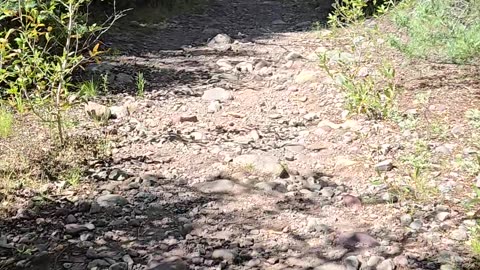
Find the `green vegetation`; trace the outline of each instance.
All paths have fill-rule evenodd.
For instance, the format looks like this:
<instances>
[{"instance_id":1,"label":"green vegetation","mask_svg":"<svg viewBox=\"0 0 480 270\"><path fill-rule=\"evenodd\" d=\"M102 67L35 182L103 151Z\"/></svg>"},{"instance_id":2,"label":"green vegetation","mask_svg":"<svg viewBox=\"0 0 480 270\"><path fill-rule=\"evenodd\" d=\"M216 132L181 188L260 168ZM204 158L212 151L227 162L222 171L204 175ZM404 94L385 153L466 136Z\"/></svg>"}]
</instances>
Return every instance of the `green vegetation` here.
<instances>
[{"instance_id":1,"label":"green vegetation","mask_svg":"<svg viewBox=\"0 0 480 270\"><path fill-rule=\"evenodd\" d=\"M91 80L83 82L80 86L80 90L79 93L82 98L88 99L96 97L98 94L98 86L96 82L92 79Z\"/></svg>"},{"instance_id":2,"label":"green vegetation","mask_svg":"<svg viewBox=\"0 0 480 270\"><path fill-rule=\"evenodd\" d=\"M64 111L70 107L72 98L70 98L71 79L73 72L87 60L96 57L100 54L98 39L99 35L107 30L113 23L124 14L114 14L101 26L93 23L89 23L87 14L82 13L85 7L90 4L91 0L55 0L45 1L27 0L23 1L7 0L2 2L0 9L0 22L8 27L1 27L0 34L0 96L7 98L12 106L16 108L19 112L32 111L44 121L55 124L60 143L65 144L65 136L62 123ZM89 57L85 56L88 51Z\"/></svg>"},{"instance_id":3,"label":"green vegetation","mask_svg":"<svg viewBox=\"0 0 480 270\"><path fill-rule=\"evenodd\" d=\"M0 138L6 139L4 138L6 138L11 134L12 130L13 119L13 115L8 111L4 108L0 106Z\"/></svg>"},{"instance_id":4,"label":"green vegetation","mask_svg":"<svg viewBox=\"0 0 480 270\"><path fill-rule=\"evenodd\" d=\"M479 129L480 129L480 110L476 109L471 109L466 112L466 117L469 121L472 127Z\"/></svg>"},{"instance_id":5,"label":"green vegetation","mask_svg":"<svg viewBox=\"0 0 480 270\"><path fill-rule=\"evenodd\" d=\"M403 52L412 57L417 57L433 59L445 62L464 63L472 63L480 54L480 8L480 0L407 0L400 3L393 13L393 19L397 26L405 30L405 38L398 36L392 37L391 44Z\"/></svg>"},{"instance_id":6,"label":"green vegetation","mask_svg":"<svg viewBox=\"0 0 480 270\"><path fill-rule=\"evenodd\" d=\"M137 95L141 97L145 96L144 95L145 89L145 85L146 81L142 72L138 72L137 77L136 83L137 89Z\"/></svg>"},{"instance_id":7,"label":"green vegetation","mask_svg":"<svg viewBox=\"0 0 480 270\"><path fill-rule=\"evenodd\" d=\"M333 80L337 82L342 90L345 94L346 104L346 109L352 113L364 114L370 118L375 119L381 119L390 117L393 115L395 107L395 100L397 93L395 81L395 68L387 62L381 64L371 71L362 66L362 62L357 62L353 57L354 54L337 52L326 52L320 55L320 65ZM370 74L360 74L368 72Z\"/></svg>"}]
</instances>

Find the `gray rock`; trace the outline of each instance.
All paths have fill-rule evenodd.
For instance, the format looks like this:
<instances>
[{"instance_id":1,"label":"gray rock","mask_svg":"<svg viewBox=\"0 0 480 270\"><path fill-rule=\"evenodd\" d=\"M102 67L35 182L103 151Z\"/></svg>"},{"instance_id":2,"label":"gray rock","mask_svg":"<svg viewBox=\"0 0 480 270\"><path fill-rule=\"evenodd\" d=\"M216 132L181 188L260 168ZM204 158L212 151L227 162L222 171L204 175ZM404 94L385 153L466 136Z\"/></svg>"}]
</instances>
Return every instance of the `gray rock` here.
<instances>
[{"instance_id":1,"label":"gray rock","mask_svg":"<svg viewBox=\"0 0 480 270\"><path fill-rule=\"evenodd\" d=\"M384 258L379 256L374 256L376 255L372 256L367 260L366 266L371 267L375 267L379 264L384 261Z\"/></svg>"},{"instance_id":2,"label":"gray rock","mask_svg":"<svg viewBox=\"0 0 480 270\"><path fill-rule=\"evenodd\" d=\"M415 230L420 230L422 228L423 224L421 220L417 219L412 222L411 222L409 226L411 229L417 231Z\"/></svg>"},{"instance_id":3,"label":"gray rock","mask_svg":"<svg viewBox=\"0 0 480 270\"><path fill-rule=\"evenodd\" d=\"M213 113L217 112L221 110L222 106L220 102L216 100L212 101L209 105L207 109L207 112L212 113Z\"/></svg>"},{"instance_id":4,"label":"gray rock","mask_svg":"<svg viewBox=\"0 0 480 270\"><path fill-rule=\"evenodd\" d=\"M343 233L338 236L337 240L337 244L343 247L348 248L356 248L363 247L368 248L375 247L380 245L376 239L366 233L360 232L354 232L352 233Z\"/></svg>"},{"instance_id":5,"label":"gray rock","mask_svg":"<svg viewBox=\"0 0 480 270\"><path fill-rule=\"evenodd\" d=\"M222 101L222 102L233 99L233 98L232 94L228 91L222 88L216 87L218 88L213 88L205 91L203 94L202 98L203 100L212 101Z\"/></svg>"},{"instance_id":6,"label":"gray rock","mask_svg":"<svg viewBox=\"0 0 480 270\"><path fill-rule=\"evenodd\" d=\"M391 259L386 259L388 260L385 260L379 264L378 264L376 269L379 270L393 270L395 269L395 265Z\"/></svg>"},{"instance_id":7,"label":"gray rock","mask_svg":"<svg viewBox=\"0 0 480 270\"><path fill-rule=\"evenodd\" d=\"M304 114L303 118L308 121L312 121L319 118L318 114L316 113L309 113L305 115Z\"/></svg>"},{"instance_id":8,"label":"gray rock","mask_svg":"<svg viewBox=\"0 0 480 270\"><path fill-rule=\"evenodd\" d=\"M405 214L401 216L400 219L402 225L407 225L411 223L412 221L413 220L411 215L409 214Z\"/></svg>"},{"instance_id":9,"label":"gray rock","mask_svg":"<svg viewBox=\"0 0 480 270\"><path fill-rule=\"evenodd\" d=\"M123 262L120 262L112 264L109 268L109 270L128 270L128 266L127 263Z\"/></svg>"},{"instance_id":10,"label":"gray rock","mask_svg":"<svg viewBox=\"0 0 480 270\"><path fill-rule=\"evenodd\" d=\"M76 223L77 221L76 217L74 216L75 215L69 214L66 219L66 223L69 224Z\"/></svg>"},{"instance_id":11,"label":"gray rock","mask_svg":"<svg viewBox=\"0 0 480 270\"><path fill-rule=\"evenodd\" d=\"M108 178L111 180L122 181L129 177L130 175L127 173L119 169L114 169L109 173Z\"/></svg>"},{"instance_id":12,"label":"gray rock","mask_svg":"<svg viewBox=\"0 0 480 270\"><path fill-rule=\"evenodd\" d=\"M231 180L223 179L219 179L221 180L216 180L207 182L199 183L193 186L196 188L201 192L206 193L241 193L247 190L246 189L246 188L238 184Z\"/></svg>"},{"instance_id":13,"label":"gray rock","mask_svg":"<svg viewBox=\"0 0 480 270\"><path fill-rule=\"evenodd\" d=\"M330 230L328 226L324 224L322 219L321 218L317 218L311 217L307 219L307 220L306 230L309 232L319 232L326 233Z\"/></svg>"},{"instance_id":14,"label":"gray rock","mask_svg":"<svg viewBox=\"0 0 480 270\"><path fill-rule=\"evenodd\" d=\"M347 270L358 270L360 266L360 262L356 256L350 256L346 258L344 262L346 266Z\"/></svg>"},{"instance_id":15,"label":"gray rock","mask_svg":"<svg viewBox=\"0 0 480 270\"><path fill-rule=\"evenodd\" d=\"M110 266L110 263L105 260L101 259L94 259L94 260L89 263L88 262L87 269L95 269L99 268L106 267Z\"/></svg>"},{"instance_id":16,"label":"gray rock","mask_svg":"<svg viewBox=\"0 0 480 270\"><path fill-rule=\"evenodd\" d=\"M254 69L253 63L249 62L240 62L242 63L238 63L235 67L235 70L241 73L252 73Z\"/></svg>"},{"instance_id":17,"label":"gray rock","mask_svg":"<svg viewBox=\"0 0 480 270\"><path fill-rule=\"evenodd\" d=\"M319 74L313 71L306 70L302 70L297 76L296 74L295 81L296 83L301 84L311 82L318 80Z\"/></svg>"},{"instance_id":18,"label":"gray rock","mask_svg":"<svg viewBox=\"0 0 480 270\"><path fill-rule=\"evenodd\" d=\"M230 250L224 249L216 249L218 250L214 250L212 254L212 258L216 259L220 259L224 260L228 262L233 262L236 256L234 252Z\"/></svg>"},{"instance_id":19,"label":"gray rock","mask_svg":"<svg viewBox=\"0 0 480 270\"><path fill-rule=\"evenodd\" d=\"M88 102L85 106L85 111L89 117L96 121L106 121L111 117L111 113L110 109L106 106L93 102Z\"/></svg>"},{"instance_id":20,"label":"gray rock","mask_svg":"<svg viewBox=\"0 0 480 270\"><path fill-rule=\"evenodd\" d=\"M448 217L449 219L450 213L448 212L439 212L438 214L437 212L436 218L437 220L442 222L446 220Z\"/></svg>"},{"instance_id":21,"label":"gray rock","mask_svg":"<svg viewBox=\"0 0 480 270\"><path fill-rule=\"evenodd\" d=\"M108 207L123 206L127 204L128 204L128 200L123 197L119 195L113 194L109 194L107 195L103 195L99 197L96 199L96 203L101 207Z\"/></svg>"},{"instance_id":22,"label":"gray rock","mask_svg":"<svg viewBox=\"0 0 480 270\"><path fill-rule=\"evenodd\" d=\"M294 267L297 269L307 269L318 266L324 263L324 260L321 259L315 256L310 256L306 255L308 256L294 257L290 257L286 259L285 263L290 266Z\"/></svg>"},{"instance_id":23,"label":"gray rock","mask_svg":"<svg viewBox=\"0 0 480 270\"><path fill-rule=\"evenodd\" d=\"M390 193L390 192L386 192L382 194L381 199L385 202L390 203L394 203L398 202L398 197L395 195Z\"/></svg>"},{"instance_id":24,"label":"gray rock","mask_svg":"<svg viewBox=\"0 0 480 270\"><path fill-rule=\"evenodd\" d=\"M320 194L324 197L328 198L332 198L334 196L335 192L335 188L333 187L324 187L320 192Z\"/></svg>"},{"instance_id":25,"label":"gray rock","mask_svg":"<svg viewBox=\"0 0 480 270\"><path fill-rule=\"evenodd\" d=\"M285 58L285 60L290 61L290 60L294 60L302 58L302 55L298 53L294 52L290 52L290 54L289 52Z\"/></svg>"},{"instance_id":26,"label":"gray rock","mask_svg":"<svg viewBox=\"0 0 480 270\"><path fill-rule=\"evenodd\" d=\"M65 225L65 232L68 234L74 235L86 231L94 230L95 228L95 226L93 224L89 223L85 224L69 224Z\"/></svg>"},{"instance_id":27,"label":"gray rock","mask_svg":"<svg viewBox=\"0 0 480 270\"><path fill-rule=\"evenodd\" d=\"M348 250L344 248L336 248L329 250L325 255L325 259L329 260L330 261L335 261L339 260L345 256L348 252Z\"/></svg>"},{"instance_id":28,"label":"gray rock","mask_svg":"<svg viewBox=\"0 0 480 270\"><path fill-rule=\"evenodd\" d=\"M347 269L344 265L335 263L325 263L325 264L315 267L314 270L345 270Z\"/></svg>"},{"instance_id":29,"label":"gray rock","mask_svg":"<svg viewBox=\"0 0 480 270\"><path fill-rule=\"evenodd\" d=\"M233 43L233 39L229 36L226 34L217 34L216 36L211 39L208 43L209 48L210 47L214 47L223 45L227 45Z\"/></svg>"},{"instance_id":30,"label":"gray rock","mask_svg":"<svg viewBox=\"0 0 480 270\"><path fill-rule=\"evenodd\" d=\"M393 169L393 165L392 160L388 159L390 160L385 160L376 164L375 166L375 170L377 171L384 172L389 171Z\"/></svg>"},{"instance_id":31,"label":"gray rock","mask_svg":"<svg viewBox=\"0 0 480 270\"><path fill-rule=\"evenodd\" d=\"M281 19L277 19L273 21L272 20L272 25L283 25L287 23Z\"/></svg>"},{"instance_id":32,"label":"gray rock","mask_svg":"<svg viewBox=\"0 0 480 270\"><path fill-rule=\"evenodd\" d=\"M458 269L453 266L449 264L443 264L445 265L441 265L440 270L455 270Z\"/></svg>"},{"instance_id":33,"label":"gray rock","mask_svg":"<svg viewBox=\"0 0 480 270\"><path fill-rule=\"evenodd\" d=\"M274 156L262 155L246 154L248 155L243 155L233 158L233 165L249 171L254 172L281 177L281 178L288 177L288 174L284 167L280 163L279 159Z\"/></svg>"},{"instance_id":34,"label":"gray rock","mask_svg":"<svg viewBox=\"0 0 480 270\"><path fill-rule=\"evenodd\" d=\"M464 241L467 240L468 236L468 235L467 231L463 228L460 228L451 232L450 237L454 240L460 241Z\"/></svg>"},{"instance_id":35,"label":"gray rock","mask_svg":"<svg viewBox=\"0 0 480 270\"><path fill-rule=\"evenodd\" d=\"M158 261L154 260L149 262L147 268L145 269L150 270L187 270L188 268L187 264L181 259L177 257L172 257L164 260Z\"/></svg>"},{"instance_id":36,"label":"gray rock","mask_svg":"<svg viewBox=\"0 0 480 270\"><path fill-rule=\"evenodd\" d=\"M127 107L123 106L112 106L108 109L110 109L110 114L111 118L117 119L121 119L126 117L129 115L129 111L128 111Z\"/></svg>"}]
</instances>

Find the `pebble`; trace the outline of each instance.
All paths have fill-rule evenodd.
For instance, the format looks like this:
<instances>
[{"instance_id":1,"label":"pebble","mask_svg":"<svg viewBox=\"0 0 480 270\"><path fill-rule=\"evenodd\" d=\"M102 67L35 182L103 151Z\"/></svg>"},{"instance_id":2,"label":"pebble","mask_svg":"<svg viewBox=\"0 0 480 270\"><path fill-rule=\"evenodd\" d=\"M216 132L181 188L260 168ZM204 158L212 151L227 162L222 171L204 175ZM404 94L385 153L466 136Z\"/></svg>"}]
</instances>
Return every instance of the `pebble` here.
<instances>
[{"instance_id":1,"label":"pebble","mask_svg":"<svg viewBox=\"0 0 480 270\"><path fill-rule=\"evenodd\" d=\"M218 250L214 250L212 254L212 258L216 259L220 259L224 260L228 262L233 262L236 256L232 251L225 249L216 249Z\"/></svg>"},{"instance_id":2,"label":"pebble","mask_svg":"<svg viewBox=\"0 0 480 270\"><path fill-rule=\"evenodd\" d=\"M376 269L379 270L393 270L395 269L395 265L391 259L387 259L377 265Z\"/></svg>"},{"instance_id":3,"label":"pebble","mask_svg":"<svg viewBox=\"0 0 480 270\"><path fill-rule=\"evenodd\" d=\"M405 214L401 216L400 219L402 225L407 225L413 222L411 221L413 220L411 215L409 214Z\"/></svg>"},{"instance_id":4,"label":"pebble","mask_svg":"<svg viewBox=\"0 0 480 270\"><path fill-rule=\"evenodd\" d=\"M414 230L417 231L415 230L420 230L422 228L423 224L421 220L417 219L415 220L414 221L410 223L409 227Z\"/></svg>"},{"instance_id":5,"label":"pebble","mask_svg":"<svg viewBox=\"0 0 480 270\"><path fill-rule=\"evenodd\" d=\"M385 160L376 164L375 166L375 170L377 171L384 172L389 171L393 169L393 165L392 160L388 159L390 160Z\"/></svg>"}]
</instances>

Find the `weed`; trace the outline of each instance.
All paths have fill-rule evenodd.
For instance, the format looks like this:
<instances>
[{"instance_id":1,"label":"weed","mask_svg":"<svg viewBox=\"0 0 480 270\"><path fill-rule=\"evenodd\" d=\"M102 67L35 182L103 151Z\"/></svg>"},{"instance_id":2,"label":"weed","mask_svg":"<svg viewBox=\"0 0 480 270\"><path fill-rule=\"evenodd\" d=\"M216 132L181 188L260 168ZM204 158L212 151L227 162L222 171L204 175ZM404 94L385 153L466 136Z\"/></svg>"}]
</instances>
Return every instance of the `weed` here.
<instances>
[{"instance_id":1,"label":"weed","mask_svg":"<svg viewBox=\"0 0 480 270\"><path fill-rule=\"evenodd\" d=\"M137 95L141 97L143 97L144 96L145 86L146 81L142 72L138 72L137 77L136 83L137 89Z\"/></svg>"},{"instance_id":2,"label":"weed","mask_svg":"<svg viewBox=\"0 0 480 270\"><path fill-rule=\"evenodd\" d=\"M10 135L12 131L13 119L13 115L8 111L4 108L0 106L0 138L6 138Z\"/></svg>"},{"instance_id":3,"label":"weed","mask_svg":"<svg viewBox=\"0 0 480 270\"><path fill-rule=\"evenodd\" d=\"M438 189L430 180L429 174L431 166L431 154L428 145L425 141L418 140L415 143L413 152L403 155L400 159L408 175L400 182L399 186L405 185L403 189L399 189L404 196L410 196L414 199L422 201L430 200L438 194Z\"/></svg>"},{"instance_id":4,"label":"weed","mask_svg":"<svg viewBox=\"0 0 480 270\"><path fill-rule=\"evenodd\" d=\"M391 38L391 45L399 49L403 52L412 57L430 58L444 62L451 62L458 63L473 62L480 54L480 22L478 18L480 15L480 1L456 0L407 0L398 6L393 13L393 21L401 28L405 30L408 41L403 43L398 35Z\"/></svg>"},{"instance_id":5,"label":"weed","mask_svg":"<svg viewBox=\"0 0 480 270\"><path fill-rule=\"evenodd\" d=\"M102 89L103 93L108 93L109 85L109 75L106 73L101 75L102 83Z\"/></svg>"},{"instance_id":6,"label":"weed","mask_svg":"<svg viewBox=\"0 0 480 270\"><path fill-rule=\"evenodd\" d=\"M341 27L362 21L365 18L372 15L376 16L384 14L393 6L395 2L394 0L386 1L381 1L373 0L369 1L361 0L336 0L333 4L333 11L329 14L328 19L328 24L332 27Z\"/></svg>"},{"instance_id":7,"label":"weed","mask_svg":"<svg viewBox=\"0 0 480 270\"><path fill-rule=\"evenodd\" d=\"M464 156L457 156L455 160L455 165L457 169L467 173L470 176L475 176L479 174L480 172L480 155L476 154L472 155Z\"/></svg>"},{"instance_id":8,"label":"weed","mask_svg":"<svg viewBox=\"0 0 480 270\"><path fill-rule=\"evenodd\" d=\"M469 121L472 127L473 126L475 128L480 129L480 110L476 109L471 109L466 112L466 117Z\"/></svg>"},{"instance_id":9,"label":"weed","mask_svg":"<svg viewBox=\"0 0 480 270\"><path fill-rule=\"evenodd\" d=\"M419 119L413 115L406 115L405 117L403 116L397 115L392 118L397 122L397 123L401 129L402 130L415 130L417 127L419 123Z\"/></svg>"},{"instance_id":10,"label":"weed","mask_svg":"<svg viewBox=\"0 0 480 270\"><path fill-rule=\"evenodd\" d=\"M395 68L390 64L385 62L379 66L367 76L358 76L362 69L348 54L336 52L332 53L326 52L320 55L320 65L334 81L338 83L345 94L346 102L346 109L353 113L364 114L373 119L381 119L391 117L395 110L395 100L397 93L395 81ZM336 66L338 71L333 71Z\"/></svg>"},{"instance_id":11,"label":"weed","mask_svg":"<svg viewBox=\"0 0 480 270\"><path fill-rule=\"evenodd\" d=\"M92 79L88 81L82 83L80 87L80 96L87 100L91 98L96 97L98 94L98 86L96 82Z\"/></svg>"},{"instance_id":12,"label":"weed","mask_svg":"<svg viewBox=\"0 0 480 270\"><path fill-rule=\"evenodd\" d=\"M81 180L82 174L81 170L77 167L73 167L64 172L62 176L60 178L61 180L66 182L69 186L74 187L78 186Z\"/></svg>"},{"instance_id":13,"label":"weed","mask_svg":"<svg viewBox=\"0 0 480 270\"><path fill-rule=\"evenodd\" d=\"M442 123L438 122L434 122L430 124L428 129L429 133L429 136L434 139L444 140L448 138L449 131L449 127L446 125Z\"/></svg>"},{"instance_id":14,"label":"weed","mask_svg":"<svg viewBox=\"0 0 480 270\"><path fill-rule=\"evenodd\" d=\"M426 91L428 92L421 92L416 94L415 96L414 103L417 104L424 105L428 103L430 99L431 95L431 91Z\"/></svg>"}]
</instances>

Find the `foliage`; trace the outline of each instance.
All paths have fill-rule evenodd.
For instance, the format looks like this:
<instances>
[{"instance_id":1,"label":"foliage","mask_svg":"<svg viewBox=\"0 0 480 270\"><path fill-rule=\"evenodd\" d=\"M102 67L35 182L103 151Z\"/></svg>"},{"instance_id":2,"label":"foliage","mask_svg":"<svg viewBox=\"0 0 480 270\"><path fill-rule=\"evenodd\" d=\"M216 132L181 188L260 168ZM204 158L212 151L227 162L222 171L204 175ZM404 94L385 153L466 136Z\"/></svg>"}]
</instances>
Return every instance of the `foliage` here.
<instances>
[{"instance_id":1,"label":"foliage","mask_svg":"<svg viewBox=\"0 0 480 270\"><path fill-rule=\"evenodd\" d=\"M65 140L62 125L62 115L64 110L68 109L73 99L70 98L71 76L74 70L87 60L95 57L100 53L98 40L99 36L107 30L111 24L123 15L123 13L114 14L103 26L89 23L87 14L81 12L92 0L27 0L23 1L5 0L0 9L0 22L6 23L8 27L0 29L0 84L1 88L0 95L9 100L10 104L15 107L21 112L31 110L44 121L51 123L55 123L60 141L63 145Z\"/></svg>"},{"instance_id":2,"label":"foliage","mask_svg":"<svg viewBox=\"0 0 480 270\"><path fill-rule=\"evenodd\" d=\"M146 81L142 72L139 72L137 75L136 85L137 87L137 95L141 97L143 97L144 96L145 86Z\"/></svg>"},{"instance_id":3,"label":"foliage","mask_svg":"<svg viewBox=\"0 0 480 270\"><path fill-rule=\"evenodd\" d=\"M378 0L335 0L333 7L333 11L329 14L328 19L328 25L332 27L340 27L344 26L361 21L367 17L373 15L380 15L386 13L389 9L396 2L393 0L386 1Z\"/></svg>"},{"instance_id":4,"label":"foliage","mask_svg":"<svg viewBox=\"0 0 480 270\"><path fill-rule=\"evenodd\" d=\"M79 93L81 97L87 99L95 97L98 95L98 86L96 82L92 79L91 80L83 82L80 86L79 89L80 87Z\"/></svg>"},{"instance_id":5,"label":"foliage","mask_svg":"<svg viewBox=\"0 0 480 270\"><path fill-rule=\"evenodd\" d=\"M1 106L0 107L0 138L6 138L12 133L13 116L11 113Z\"/></svg>"},{"instance_id":6,"label":"foliage","mask_svg":"<svg viewBox=\"0 0 480 270\"><path fill-rule=\"evenodd\" d=\"M395 99L397 92L395 81L395 68L390 64L385 62L378 66L372 71L366 71L366 67L360 67L360 63L355 63L354 60L343 57L340 53L334 55L326 53L320 54L320 62L321 66L333 80L337 81L344 93L346 98L346 109L353 113L364 114L370 118L377 119L382 119L392 116L395 106ZM368 72L372 74L361 74ZM336 66L336 71L333 70Z\"/></svg>"},{"instance_id":7,"label":"foliage","mask_svg":"<svg viewBox=\"0 0 480 270\"><path fill-rule=\"evenodd\" d=\"M475 128L480 129L480 110L476 109L471 109L466 112L466 117L469 121L471 125Z\"/></svg>"},{"instance_id":8,"label":"foliage","mask_svg":"<svg viewBox=\"0 0 480 270\"><path fill-rule=\"evenodd\" d=\"M396 8L393 14L393 21L401 28L405 30L407 41L402 41L402 36L396 35L391 39L391 44L412 57L430 58L444 62L464 63L469 62L474 62L476 57L480 55L480 17L480 0L406 0Z\"/></svg>"}]
</instances>

